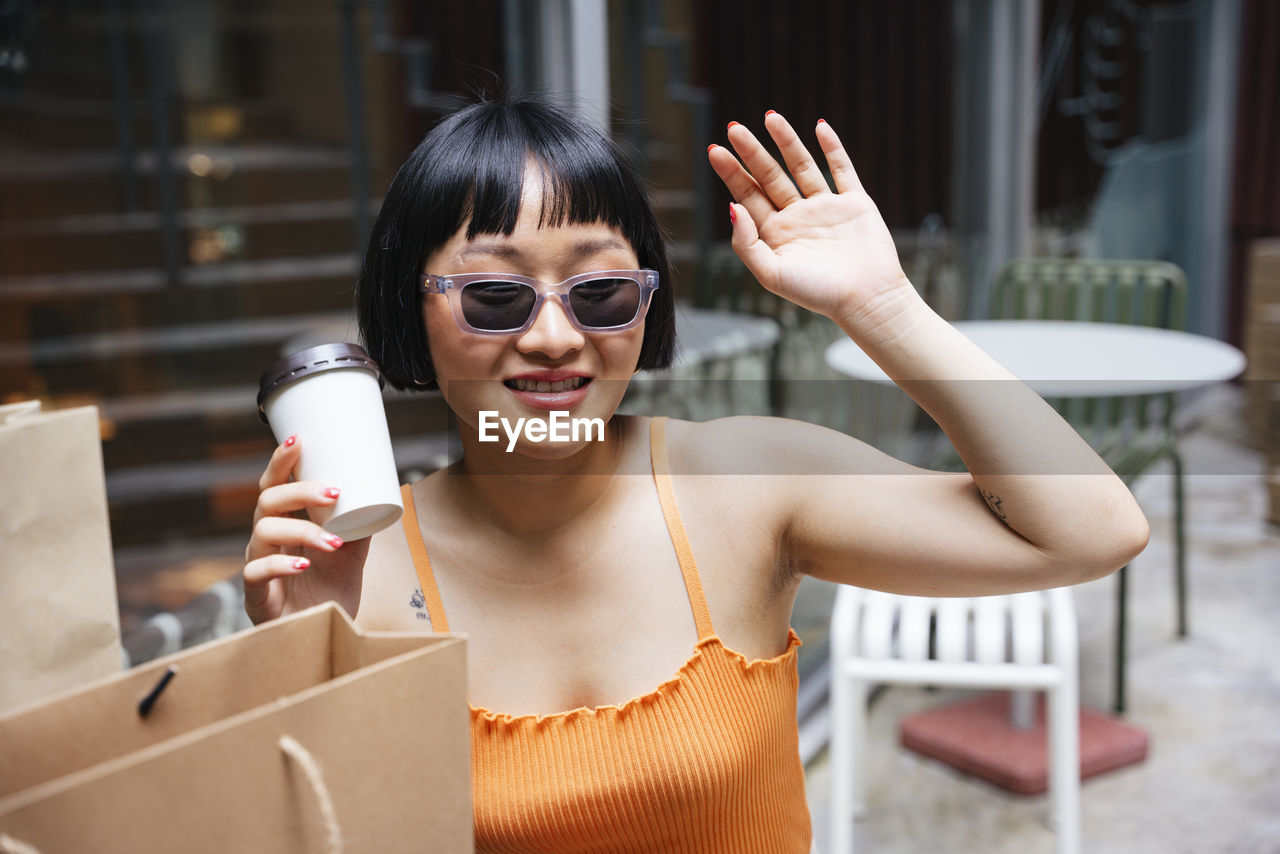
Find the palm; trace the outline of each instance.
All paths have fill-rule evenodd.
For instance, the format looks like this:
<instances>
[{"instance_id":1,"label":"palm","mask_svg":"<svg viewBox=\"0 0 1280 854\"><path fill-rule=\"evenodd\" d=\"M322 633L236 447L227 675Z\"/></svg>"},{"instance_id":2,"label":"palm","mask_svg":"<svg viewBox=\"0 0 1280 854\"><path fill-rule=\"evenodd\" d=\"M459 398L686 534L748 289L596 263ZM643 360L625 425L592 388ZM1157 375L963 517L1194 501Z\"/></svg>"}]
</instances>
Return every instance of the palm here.
<instances>
[{"instance_id":1,"label":"palm","mask_svg":"<svg viewBox=\"0 0 1280 854\"><path fill-rule=\"evenodd\" d=\"M804 307L830 316L852 311L882 293L907 286L890 233L872 200L864 191L837 137L825 123L819 123L819 137L836 185L833 193L802 143L785 120L773 113L766 125L787 162L784 171L753 136L740 125L731 125L731 141L751 173L722 148L712 147L712 165L748 216L737 215L733 247L765 288Z\"/></svg>"},{"instance_id":2,"label":"palm","mask_svg":"<svg viewBox=\"0 0 1280 854\"><path fill-rule=\"evenodd\" d=\"M784 209L773 212L757 225L759 237L774 253L779 262L760 282L765 288L817 312L836 304L851 290L868 296L897 281L902 274L896 250L889 232L870 198L866 194L825 194L799 200Z\"/></svg>"},{"instance_id":3,"label":"palm","mask_svg":"<svg viewBox=\"0 0 1280 854\"><path fill-rule=\"evenodd\" d=\"M345 544L337 553L327 554L305 550L305 554L311 558L312 564L307 573L284 580L291 586L286 601L288 610L300 610L328 601L337 601L351 616L357 614L362 586L362 569L368 549L368 539Z\"/></svg>"}]
</instances>

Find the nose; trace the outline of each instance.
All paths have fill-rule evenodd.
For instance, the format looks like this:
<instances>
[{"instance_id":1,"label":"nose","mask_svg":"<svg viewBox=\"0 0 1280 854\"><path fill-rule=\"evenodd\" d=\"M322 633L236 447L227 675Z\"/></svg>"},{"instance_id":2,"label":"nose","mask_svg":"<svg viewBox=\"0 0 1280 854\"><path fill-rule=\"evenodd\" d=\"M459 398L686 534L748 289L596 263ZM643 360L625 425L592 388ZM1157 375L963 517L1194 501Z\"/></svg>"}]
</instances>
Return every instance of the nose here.
<instances>
[{"instance_id":1,"label":"nose","mask_svg":"<svg viewBox=\"0 0 1280 854\"><path fill-rule=\"evenodd\" d=\"M559 359L585 346L586 338L570 321L560 301L551 297L543 302L530 328L517 337L516 348L523 353L538 353L552 360Z\"/></svg>"}]
</instances>

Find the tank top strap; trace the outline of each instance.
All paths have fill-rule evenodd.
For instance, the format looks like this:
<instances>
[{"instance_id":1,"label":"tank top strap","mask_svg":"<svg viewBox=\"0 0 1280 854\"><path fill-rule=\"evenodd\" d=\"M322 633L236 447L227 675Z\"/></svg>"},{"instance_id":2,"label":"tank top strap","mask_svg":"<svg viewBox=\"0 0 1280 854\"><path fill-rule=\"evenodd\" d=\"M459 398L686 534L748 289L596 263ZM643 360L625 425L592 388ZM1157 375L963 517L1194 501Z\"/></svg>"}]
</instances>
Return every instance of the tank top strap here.
<instances>
[{"instance_id":1,"label":"tank top strap","mask_svg":"<svg viewBox=\"0 0 1280 854\"><path fill-rule=\"evenodd\" d=\"M699 642L712 637L714 631L693 553L675 501L670 474L665 435L667 417L651 417L650 425L651 465L665 522L681 569L697 628Z\"/></svg>"},{"instance_id":2,"label":"tank top strap","mask_svg":"<svg viewBox=\"0 0 1280 854\"><path fill-rule=\"evenodd\" d=\"M448 624L443 605L432 571L428 554L418 521L415 504L410 483L401 486L404 509L401 519L407 542L425 601L433 632L442 633L449 631Z\"/></svg>"}]
</instances>

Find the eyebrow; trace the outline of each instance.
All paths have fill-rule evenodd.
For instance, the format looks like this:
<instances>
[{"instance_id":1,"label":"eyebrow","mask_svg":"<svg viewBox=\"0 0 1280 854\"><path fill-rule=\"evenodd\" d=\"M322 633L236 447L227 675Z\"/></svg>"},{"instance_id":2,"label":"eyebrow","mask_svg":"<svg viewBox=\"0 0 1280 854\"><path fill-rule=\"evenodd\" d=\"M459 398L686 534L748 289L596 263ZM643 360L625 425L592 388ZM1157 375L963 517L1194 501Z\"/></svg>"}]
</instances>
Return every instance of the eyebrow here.
<instances>
[{"instance_id":1,"label":"eyebrow","mask_svg":"<svg viewBox=\"0 0 1280 854\"><path fill-rule=\"evenodd\" d=\"M459 261L474 256L484 256L519 262L525 255L520 249L505 242L481 242L470 244L458 254ZM625 250L629 248L626 243L615 237L608 237L581 241L575 244L570 251L573 258L588 257L607 250Z\"/></svg>"}]
</instances>

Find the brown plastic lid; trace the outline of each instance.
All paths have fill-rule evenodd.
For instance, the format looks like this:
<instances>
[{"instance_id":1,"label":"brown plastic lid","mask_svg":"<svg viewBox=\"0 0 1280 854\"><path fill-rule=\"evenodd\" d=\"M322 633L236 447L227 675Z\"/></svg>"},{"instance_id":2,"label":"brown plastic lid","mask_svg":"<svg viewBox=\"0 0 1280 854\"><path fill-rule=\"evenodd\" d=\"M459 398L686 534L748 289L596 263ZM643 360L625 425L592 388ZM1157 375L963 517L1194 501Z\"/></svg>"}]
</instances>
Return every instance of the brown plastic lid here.
<instances>
[{"instance_id":1,"label":"brown plastic lid","mask_svg":"<svg viewBox=\"0 0 1280 854\"><path fill-rule=\"evenodd\" d=\"M360 346L346 341L314 346L291 354L274 363L260 378L260 390L257 397L257 404L260 420L267 422L264 406L265 400L275 391L289 384L320 372L338 369L363 369L373 374L382 388L385 384L378 366Z\"/></svg>"}]
</instances>

